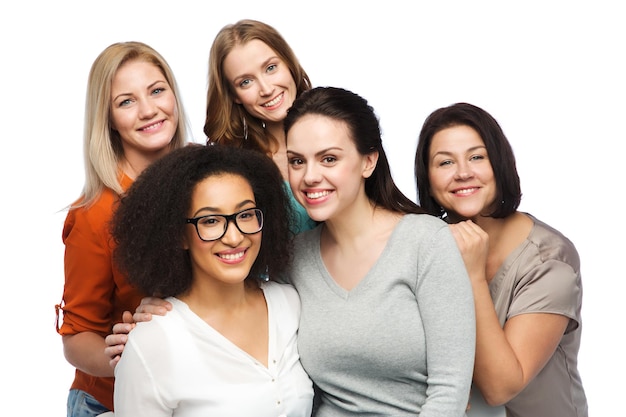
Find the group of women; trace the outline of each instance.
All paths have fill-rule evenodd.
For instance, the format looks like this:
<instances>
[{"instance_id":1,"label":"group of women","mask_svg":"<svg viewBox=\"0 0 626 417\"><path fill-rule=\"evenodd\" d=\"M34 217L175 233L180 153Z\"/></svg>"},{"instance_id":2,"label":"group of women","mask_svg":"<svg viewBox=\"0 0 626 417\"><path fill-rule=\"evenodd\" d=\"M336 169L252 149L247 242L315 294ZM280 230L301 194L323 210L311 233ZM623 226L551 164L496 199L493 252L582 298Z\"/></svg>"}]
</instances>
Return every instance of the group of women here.
<instances>
[{"instance_id":1,"label":"group of women","mask_svg":"<svg viewBox=\"0 0 626 417\"><path fill-rule=\"evenodd\" d=\"M111 45L94 62L88 83L85 135L86 184L79 200L70 207L64 229L66 280L62 304L64 353L77 372L68 401L68 416L94 416L114 410L116 416L207 415L310 416L386 415L463 416L472 390L478 390L490 405L505 404L508 416L587 416L587 404L576 364L581 332L581 279L577 250L562 234L528 214L519 212L521 192L512 149L496 120L481 108L462 102L434 111L423 124L414 161L419 205L403 195L393 182L375 111L360 95L337 87L314 87L290 47L275 29L259 21L244 20L221 29L210 51L206 123L207 146L185 143L185 115L173 75L164 59L148 45L132 42Z\"/></svg>"}]
</instances>

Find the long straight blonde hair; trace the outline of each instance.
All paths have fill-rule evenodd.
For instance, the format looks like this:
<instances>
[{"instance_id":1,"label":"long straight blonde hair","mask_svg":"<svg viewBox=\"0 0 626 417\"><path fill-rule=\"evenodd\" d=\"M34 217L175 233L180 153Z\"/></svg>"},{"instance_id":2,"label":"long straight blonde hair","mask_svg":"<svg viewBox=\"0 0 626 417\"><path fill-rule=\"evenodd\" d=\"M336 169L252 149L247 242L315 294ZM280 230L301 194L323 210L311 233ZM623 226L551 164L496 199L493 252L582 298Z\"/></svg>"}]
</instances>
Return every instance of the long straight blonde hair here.
<instances>
[{"instance_id":1,"label":"long straight blonde hair","mask_svg":"<svg viewBox=\"0 0 626 417\"><path fill-rule=\"evenodd\" d=\"M106 187L121 195L123 191L120 181L119 163L124 154L119 134L112 128L111 117L111 87L113 79L121 66L130 61L144 61L155 65L166 79L175 96L179 119L177 128L170 144L170 150L182 147L187 143L187 121L178 87L172 71L165 59L151 47L141 42L122 42L112 44L102 51L93 63L89 74L86 97L84 128L84 154L85 182L80 197L70 208L88 207L97 199Z\"/></svg>"}]
</instances>

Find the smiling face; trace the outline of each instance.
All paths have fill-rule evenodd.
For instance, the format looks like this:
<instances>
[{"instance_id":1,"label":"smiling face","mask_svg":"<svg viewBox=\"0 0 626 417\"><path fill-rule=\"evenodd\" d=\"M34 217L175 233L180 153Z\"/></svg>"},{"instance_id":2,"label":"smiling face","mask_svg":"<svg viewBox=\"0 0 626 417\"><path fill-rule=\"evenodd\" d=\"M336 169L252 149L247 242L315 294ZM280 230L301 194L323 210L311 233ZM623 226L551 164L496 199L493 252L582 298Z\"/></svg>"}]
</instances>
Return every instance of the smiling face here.
<instances>
[{"instance_id":1,"label":"smiling face","mask_svg":"<svg viewBox=\"0 0 626 417\"><path fill-rule=\"evenodd\" d=\"M375 168L378 154L361 155L357 150L346 123L322 115L308 114L297 120L288 132L287 141L287 152L290 186L296 198L305 208L310 217L317 221L335 220L347 214L359 200L366 201L367 197L364 188L364 182L371 174Z\"/></svg>"},{"instance_id":2,"label":"smiling face","mask_svg":"<svg viewBox=\"0 0 626 417\"><path fill-rule=\"evenodd\" d=\"M295 99L297 94L296 84L286 63L265 43L256 38L244 44L237 45L226 57L223 64L224 73L236 96L236 102L242 105L251 115L268 123L282 123L287 111Z\"/></svg>"},{"instance_id":3,"label":"smiling face","mask_svg":"<svg viewBox=\"0 0 626 417\"><path fill-rule=\"evenodd\" d=\"M206 279L227 284L241 284L247 277L259 253L263 231L253 234L242 234L231 220L228 225L226 232L220 239L206 242L200 239L194 225L189 223L185 229L184 242L184 248L189 250L191 261L194 281L201 279ZM216 214L229 215L256 206L253 190L250 185L243 177L232 174L225 174L206 178L196 185L192 194L192 200L188 217L191 218Z\"/></svg>"},{"instance_id":4,"label":"smiling face","mask_svg":"<svg viewBox=\"0 0 626 417\"><path fill-rule=\"evenodd\" d=\"M111 85L111 122L113 129L119 133L124 151L127 158L133 158L133 154L138 155L144 155L158 153L167 150L178 126L178 113L175 96L171 87L158 67L145 61L135 60L124 63L117 71Z\"/></svg>"},{"instance_id":5,"label":"smiling face","mask_svg":"<svg viewBox=\"0 0 626 417\"><path fill-rule=\"evenodd\" d=\"M463 219L474 219L481 215L487 215L491 212L496 194L496 184L493 171L484 142L477 132L471 127L464 125L460 125L440 130L432 138L428 159L428 173L432 196L448 213L452 220L457 221Z\"/></svg>"}]
</instances>

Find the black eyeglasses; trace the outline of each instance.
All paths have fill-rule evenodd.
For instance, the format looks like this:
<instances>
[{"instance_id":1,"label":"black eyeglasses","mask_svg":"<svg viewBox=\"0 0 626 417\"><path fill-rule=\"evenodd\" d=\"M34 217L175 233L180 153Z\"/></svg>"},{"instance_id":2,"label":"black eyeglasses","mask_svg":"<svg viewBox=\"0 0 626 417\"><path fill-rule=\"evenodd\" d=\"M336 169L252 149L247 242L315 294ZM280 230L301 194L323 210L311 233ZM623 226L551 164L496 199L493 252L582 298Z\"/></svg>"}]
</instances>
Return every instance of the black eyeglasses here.
<instances>
[{"instance_id":1,"label":"black eyeglasses","mask_svg":"<svg viewBox=\"0 0 626 417\"><path fill-rule=\"evenodd\" d=\"M200 239L204 241L212 241L220 239L224 236L228 228L229 223L232 221L242 234L254 234L260 232L263 227L263 212L257 208L249 208L233 214L227 215L214 214L186 219L186 223L194 225Z\"/></svg>"}]
</instances>

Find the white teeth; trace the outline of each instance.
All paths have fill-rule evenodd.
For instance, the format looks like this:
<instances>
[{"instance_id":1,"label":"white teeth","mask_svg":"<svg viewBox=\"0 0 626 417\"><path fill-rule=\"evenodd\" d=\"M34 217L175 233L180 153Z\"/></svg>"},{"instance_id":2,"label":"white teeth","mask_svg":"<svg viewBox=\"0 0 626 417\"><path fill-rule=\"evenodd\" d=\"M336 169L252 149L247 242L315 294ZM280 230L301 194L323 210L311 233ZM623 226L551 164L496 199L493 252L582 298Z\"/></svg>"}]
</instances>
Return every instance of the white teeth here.
<instances>
[{"instance_id":1,"label":"white teeth","mask_svg":"<svg viewBox=\"0 0 626 417\"><path fill-rule=\"evenodd\" d=\"M141 130L147 131L145 130L151 130L155 129L160 126L162 122L158 122L154 124L146 127Z\"/></svg>"},{"instance_id":2,"label":"white teeth","mask_svg":"<svg viewBox=\"0 0 626 417\"><path fill-rule=\"evenodd\" d=\"M218 254L219 257L226 260L236 260L242 258L244 255L244 251L242 251L237 253L231 254Z\"/></svg>"},{"instance_id":3,"label":"white teeth","mask_svg":"<svg viewBox=\"0 0 626 417\"><path fill-rule=\"evenodd\" d=\"M332 192L328 191L319 191L321 192L307 193L306 192L306 196L311 199L315 199L323 197L328 195Z\"/></svg>"},{"instance_id":4,"label":"white teeth","mask_svg":"<svg viewBox=\"0 0 626 417\"><path fill-rule=\"evenodd\" d=\"M281 94L274 99L262 105L265 107L270 107L275 105L281 101L283 94Z\"/></svg>"},{"instance_id":5,"label":"white teeth","mask_svg":"<svg viewBox=\"0 0 626 417\"><path fill-rule=\"evenodd\" d=\"M477 189L475 188L470 188L468 189L464 189L456 191L454 192L457 194L468 194L475 191Z\"/></svg>"}]
</instances>

